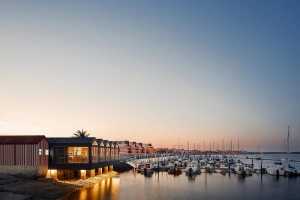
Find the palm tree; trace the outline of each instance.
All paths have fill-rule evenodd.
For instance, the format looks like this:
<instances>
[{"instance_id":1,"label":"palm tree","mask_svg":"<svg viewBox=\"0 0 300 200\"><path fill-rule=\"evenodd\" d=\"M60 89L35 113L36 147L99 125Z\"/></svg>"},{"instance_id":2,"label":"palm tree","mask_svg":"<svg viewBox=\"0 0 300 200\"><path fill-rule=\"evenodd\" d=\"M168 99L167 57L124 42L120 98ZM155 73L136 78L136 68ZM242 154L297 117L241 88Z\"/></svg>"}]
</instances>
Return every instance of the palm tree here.
<instances>
[{"instance_id":1,"label":"palm tree","mask_svg":"<svg viewBox=\"0 0 300 200\"><path fill-rule=\"evenodd\" d=\"M86 132L88 131L86 131L82 129L81 130L77 130L74 134L74 136L80 138L84 138L89 137L90 134Z\"/></svg>"}]
</instances>

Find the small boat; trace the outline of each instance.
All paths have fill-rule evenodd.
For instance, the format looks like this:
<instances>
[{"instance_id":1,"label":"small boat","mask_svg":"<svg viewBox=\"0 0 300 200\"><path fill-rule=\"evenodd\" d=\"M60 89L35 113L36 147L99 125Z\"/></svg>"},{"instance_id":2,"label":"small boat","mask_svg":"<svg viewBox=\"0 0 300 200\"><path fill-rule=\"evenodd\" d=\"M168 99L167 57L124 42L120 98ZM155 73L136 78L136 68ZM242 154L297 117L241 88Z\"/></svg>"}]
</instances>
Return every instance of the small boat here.
<instances>
[{"instance_id":1,"label":"small boat","mask_svg":"<svg viewBox=\"0 0 300 200\"><path fill-rule=\"evenodd\" d=\"M285 174L285 170L283 164L282 166L282 162L276 161L275 161L271 167L266 168L266 170L267 174L275 176L284 176Z\"/></svg>"},{"instance_id":2,"label":"small boat","mask_svg":"<svg viewBox=\"0 0 300 200\"><path fill-rule=\"evenodd\" d=\"M205 169L206 173L213 173L215 170L213 165L209 163L205 166Z\"/></svg>"},{"instance_id":3,"label":"small boat","mask_svg":"<svg viewBox=\"0 0 300 200\"><path fill-rule=\"evenodd\" d=\"M244 168L246 176L252 176L253 172L253 169L251 167L247 166L244 167Z\"/></svg>"},{"instance_id":4,"label":"small boat","mask_svg":"<svg viewBox=\"0 0 300 200\"><path fill-rule=\"evenodd\" d=\"M190 162L185 170L186 174L186 175L191 176L196 175L200 173L200 171L198 167L198 162L194 161Z\"/></svg>"},{"instance_id":5,"label":"small boat","mask_svg":"<svg viewBox=\"0 0 300 200\"><path fill-rule=\"evenodd\" d=\"M180 175L182 172L180 168L179 169L175 163L174 167L169 168L168 170L168 174L176 175Z\"/></svg>"},{"instance_id":6,"label":"small boat","mask_svg":"<svg viewBox=\"0 0 300 200\"><path fill-rule=\"evenodd\" d=\"M136 170L138 173L142 173L144 169L144 164L138 164Z\"/></svg>"},{"instance_id":7,"label":"small boat","mask_svg":"<svg viewBox=\"0 0 300 200\"><path fill-rule=\"evenodd\" d=\"M241 176L246 176L247 175L246 171L244 167L241 163L237 163L233 170L235 171L233 172Z\"/></svg>"},{"instance_id":8,"label":"small boat","mask_svg":"<svg viewBox=\"0 0 300 200\"><path fill-rule=\"evenodd\" d=\"M145 176L151 176L153 173L154 172L151 164L150 163L146 163L144 167L144 168L143 172Z\"/></svg>"},{"instance_id":9,"label":"small boat","mask_svg":"<svg viewBox=\"0 0 300 200\"><path fill-rule=\"evenodd\" d=\"M226 174L228 171L228 166L224 165L226 164L222 164L215 170L217 173Z\"/></svg>"},{"instance_id":10,"label":"small boat","mask_svg":"<svg viewBox=\"0 0 300 200\"><path fill-rule=\"evenodd\" d=\"M253 168L253 172L257 174L259 174L263 173L264 174L265 173L265 169L263 167L261 170L260 166L256 165L254 165Z\"/></svg>"},{"instance_id":11,"label":"small boat","mask_svg":"<svg viewBox=\"0 0 300 200\"><path fill-rule=\"evenodd\" d=\"M298 174L298 173L297 169L289 164L288 166L284 168L284 175L287 176L291 177L292 176L297 176Z\"/></svg>"}]
</instances>

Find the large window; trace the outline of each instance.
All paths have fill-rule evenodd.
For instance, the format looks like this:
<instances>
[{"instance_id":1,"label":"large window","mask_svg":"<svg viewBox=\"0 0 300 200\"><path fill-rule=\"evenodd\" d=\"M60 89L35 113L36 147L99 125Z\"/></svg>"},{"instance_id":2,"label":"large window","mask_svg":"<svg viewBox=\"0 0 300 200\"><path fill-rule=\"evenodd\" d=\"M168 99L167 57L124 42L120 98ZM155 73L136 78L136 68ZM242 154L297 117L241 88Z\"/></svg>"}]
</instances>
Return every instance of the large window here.
<instances>
[{"instance_id":1,"label":"large window","mask_svg":"<svg viewBox=\"0 0 300 200\"><path fill-rule=\"evenodd\" d=\"M111 156L111 151L110 146L106 146L106 150L105 148L106 152L105 160L106 158L106 160L110 160L111 158L110 154Z\"/></svg>"},{"instance_id":2,"label":"large window","mask_svg":"<svg viewBox=\"0 0 300 200\"><path fill-rule=\"evenodd\" d=\"M54 162L58 164L64 164L66 162L65 151L65 147L55 147L54 150L54 157L52 152L52 155L50 155L50 158L53 159Z\"/></svg>"},{"instance_id":3,"label":"large window","mask_svg":"<svg viewBox=\"0 0 300 200\"><path fill-rule=\"evenodd\" d=\"M100 148L100 161L105 161L105 148L106 147L102 146Z\"/></svg>"},{"instance_id":4,"label":"large window","mask_svg":"<svg viewBox=\"0 0 300 200\"><path fill-rule=\"evenodd\" d=\"M68 163L88 163L89 161L89 148L87 147L68 147Z\"/></svg>"},{"instance_id":5,"label":"large window","mask_svg":"<svg viewBox=\"0 0 300 200\"><path fill-rule=\"evenodd\" d=\"M92 149L92 161L93 163L97 163L98 161L98 146L93 146Z\"/></svg>"}]
</instances>

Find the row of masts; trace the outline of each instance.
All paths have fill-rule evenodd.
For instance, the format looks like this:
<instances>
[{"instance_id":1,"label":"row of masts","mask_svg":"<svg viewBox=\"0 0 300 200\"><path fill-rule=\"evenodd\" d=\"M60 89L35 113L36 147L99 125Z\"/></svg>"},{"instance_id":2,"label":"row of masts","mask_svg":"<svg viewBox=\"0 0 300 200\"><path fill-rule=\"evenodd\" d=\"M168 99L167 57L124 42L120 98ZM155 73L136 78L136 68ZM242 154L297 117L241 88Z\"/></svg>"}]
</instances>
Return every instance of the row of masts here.
<instances>
[{"instance_id":1,"label":"row of masts","mask_svg":"<svg viewBox=\"0 0 300 200\"><path fill-rule=\"evenodd\" d=\"M233 151L240 151L240 142L239 138L237 138L235 143L232 139L227 141L226 142L224 138L220 143L214 140L208 141L203 140L202 143L192 143L189 141L186 142L186 145L183 144L173 145L173 148L176 149L191 151Z\"/></svg>"},{"instance_id":2,"label":"row of masts","mask_svg":"<svg viewBox=\"0 0 300 200\"><path fill-rule=\"evenodd\" d=\"M208 141L208 145L206 140L203 140L202 143L190 143L190 141L188 141L187 140L186 145L182 144L174 145L173 146L174 149L192 151L215 151L232 152L236 152L234 151L241 152L239 136L236 140L231 139L226 141L223 138L221 142L217 142L214 140L212 140ZM288 126L288 131L286 143L287 149L287 153L290 153L290 126ZM235 141L237 142L235 144L234 140ZM260 147L257 148L260 149Z\"/></svg>"}]
</instances>

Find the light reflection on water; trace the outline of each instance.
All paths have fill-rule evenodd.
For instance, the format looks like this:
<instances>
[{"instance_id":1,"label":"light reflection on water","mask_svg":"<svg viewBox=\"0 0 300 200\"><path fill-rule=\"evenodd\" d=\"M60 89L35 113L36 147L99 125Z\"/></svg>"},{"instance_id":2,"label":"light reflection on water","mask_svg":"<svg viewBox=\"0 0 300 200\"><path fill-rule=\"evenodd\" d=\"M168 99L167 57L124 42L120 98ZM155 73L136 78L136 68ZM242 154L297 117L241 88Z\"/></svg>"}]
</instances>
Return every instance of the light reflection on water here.
<instances>
[{"instance_id":1,"label":"light reflection on water","mask_svg":"<svg viewBox=\"0 0 300 200\"><path fill-rule=\"evenodd\" d=\"M286 178L282 177L278 178L266 175L262 177L258 175L253 175L252 177L242 178L233 174L224 176L220 174L204 174L204 173L193 178L188 177L183 174L176 177L169 175L166 173L156 173L151 177L144 177L143 175L132 172L128 172L120 175L120 177L115 177L104 180L95 185L91 188L79 191L71 196L70 199L75 200L115 200L122 199L129 200L133 199L144 200L159 200L163 199L167 200L180 199L189 199L193 200L200 199L252 199L269 199L300 200L300 178Z\"/></svg>"},{"instance_id":2,"label":"light reflection on water","mask_svg":"<svg viewBox=\"0 0 300 200\"><path fill-rule=\"evenodd\" d=\"M69 199L80 200L107 200L105 199L114 200L118 200L119 191L120 179L119 177L112 177L103 180L98 183L96 183L93 187L89 188L86 188L79 191L70 196Z\"/></svg>"}]
</instances>

